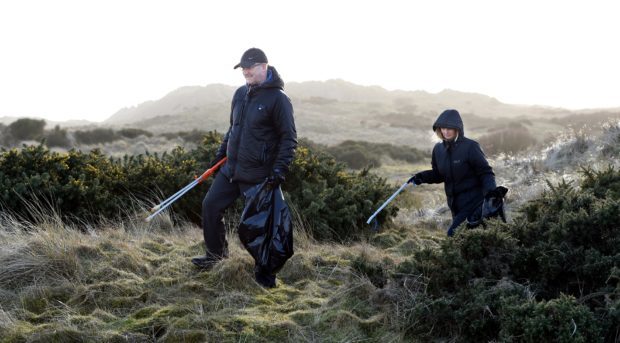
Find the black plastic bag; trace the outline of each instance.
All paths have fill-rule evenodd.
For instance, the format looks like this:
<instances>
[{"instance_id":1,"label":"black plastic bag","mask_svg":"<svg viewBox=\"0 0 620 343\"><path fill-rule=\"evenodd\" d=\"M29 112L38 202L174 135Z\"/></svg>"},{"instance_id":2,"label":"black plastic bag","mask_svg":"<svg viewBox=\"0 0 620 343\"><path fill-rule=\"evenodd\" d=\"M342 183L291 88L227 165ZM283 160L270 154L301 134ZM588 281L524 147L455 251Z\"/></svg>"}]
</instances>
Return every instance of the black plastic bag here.
<instances>
[{"instance_id":1,"label":"black plastic bag","mask_svg":"<svg viewBox=\"0 0 620 343\"><path fill-rule=\"evenodd\" d=\"M490 191L485 198L483 203L482 210L482 218L487 219L495 218L499 217L506 224L506 219L504 207L504 197L508 191L507 187L499 186L494 189L495 190Z\"/></svg>"},{"instance_id":2,"label":"black plastic bag","mask_svg":"<svg viewBox=\"0 0 620 343\"><path fill-rule=\"evenodd\" d=\"M289 209L284 199L280 187L273 188L267 181L251 188L244 193L246 200L238 230L239 237L242 243L255 260L256 266L265 272L274 275L283 267L285 263L293 254L293 241L292 222Z\"/></svg>"},{"instance_id":3,"label":"black plastic bag","mask_svg":"<svg viewBox=\"0 0 620 343\"><path fill-rule=\"evenodd\" d=\"M484 228L486 225L483 220L498 218L502 220L502 222L507 223L504 208L504 198L509 189L502 186L498 186L487 194L484 199L482 205L467 218L467 228L475 228L482 224Z\"/></svg>"}]
</instances>

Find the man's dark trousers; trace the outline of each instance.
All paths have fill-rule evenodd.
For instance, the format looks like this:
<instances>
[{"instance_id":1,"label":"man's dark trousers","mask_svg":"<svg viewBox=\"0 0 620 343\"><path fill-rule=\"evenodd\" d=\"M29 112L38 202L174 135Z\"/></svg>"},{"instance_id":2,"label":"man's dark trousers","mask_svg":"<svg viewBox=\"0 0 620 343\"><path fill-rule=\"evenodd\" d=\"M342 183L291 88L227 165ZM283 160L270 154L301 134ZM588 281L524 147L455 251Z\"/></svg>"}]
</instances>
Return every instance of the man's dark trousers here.
<instances>
[{"instance_id":1,"label":"man's dark trousers","mask_svg":"<svg viewBox=\"0 0 620 343\"><path fill-rule=\"evenodd\" d=\"M228 253L228 245L225 234L225 227L223 219L223 215L225 210L232 205L237 198L254 185L245 183L231 182L222 172L218 172L209 190L202 203L202 223L204 238L206 245L206 256L217 260L227 257Z\"/></svg>"}]
</instances>

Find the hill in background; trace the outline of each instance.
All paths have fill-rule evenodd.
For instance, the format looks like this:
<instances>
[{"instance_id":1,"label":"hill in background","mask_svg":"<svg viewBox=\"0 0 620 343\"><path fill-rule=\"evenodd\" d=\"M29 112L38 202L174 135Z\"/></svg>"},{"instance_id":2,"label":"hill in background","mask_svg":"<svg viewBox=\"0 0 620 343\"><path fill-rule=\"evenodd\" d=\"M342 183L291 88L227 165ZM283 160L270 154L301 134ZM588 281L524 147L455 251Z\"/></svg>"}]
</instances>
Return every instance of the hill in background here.
<instances>
[{"instance_id":1,"label":"hill in background","mask_svg":"<svg viewBox=\"0 0 620 343\"><path fill-rule=\"evenodd\" d=\"M325 145L334 146L348 140L397 145L425 150L430 150L434 143L434 136L431 131L432 124L440 112L448 108L458 108L464 120L466 136L479 140L487 152L492 155L501 152L516 152L532 145L544 145L554 140L560 132L571 130L581 130L587 125L589 130L600 130L603 123L610 119L620 119L620 109L600 109L573 111L557 108L505 104L492 97L480 94L446 90L436 93L421 91L389 91L378 86L362 86L341 80L286 83L285 89L294 105L298 136ZM197 130L226 132L229 125L230 102L236 87L219 84L204 86L187 86L175 90L158 100L148 101L136 106L121 109L102 123L83 122L47 123L48 131L59 123L62 128L68 128L66 140L76 147L73 132L102 128L120 130L137 128L148 131L156 136ZM17 118L3 117L0 121L0 136L7 136L0 140L0 145L18 146L19 142L10 142L4 128ZM177 144L159 140L155 145L148 143L142 150L159 151L173 148Z\"/></svg>"},{"instance_id":2,"label":"hill in background","mask_svg":"<svg viewBox=\"0 0 620 343\"><path fill-rule=\"evenodd\" d=\"M472 127L474 135L477 131L484 132L495 125L500 125L506 121L525 118L549 120L575 114L569 110L536 106L526 106L505 104L487 95L447 90L434 94L423 91L390 91L377 86L362 86L341 80L286 83L285 90L294 104L297 127L300 135L325 144L335 144L347 139L362 140L430 148L430 128L437 115L446 108L456 108L463 114L467 129ZM122 109L105 121L103 125L139 127L154 132L166 132L196 129L225 131L228 127L230 103L235 87L218 84L203 86L182 87L155 101L148 101L137 106Z\"/></svg>"}]
</instances>

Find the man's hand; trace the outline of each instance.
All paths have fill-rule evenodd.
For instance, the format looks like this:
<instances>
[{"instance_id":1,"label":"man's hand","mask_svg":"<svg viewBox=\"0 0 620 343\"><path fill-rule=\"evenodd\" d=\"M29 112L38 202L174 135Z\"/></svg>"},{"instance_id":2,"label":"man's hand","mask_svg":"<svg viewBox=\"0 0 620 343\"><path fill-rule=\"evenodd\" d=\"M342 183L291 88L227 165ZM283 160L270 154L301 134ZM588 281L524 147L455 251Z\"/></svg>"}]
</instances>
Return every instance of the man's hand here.
<instances>
[{"instance_id":1,"label":"man's hand","mask_svg":"<svg viewBox=\"0 0 620 343\"><path fill-rule=\"evenodd\" d=\"M268 184L275 188L285 181L285 177L282 172L278 169L274 169L272 173L267 179Z\"/></svg>"},{"instance_id":2,"label":"man's hand","mask_svg":"<svg viewBox=\"0 0 620 343\"><path fill-rule=\"evenodd\" d=\"M414 183L415 185L419 185L423 183L422 179L419 173L418 173L414 175L408 180L408 183Z\"/></svg>"}]
</instances>

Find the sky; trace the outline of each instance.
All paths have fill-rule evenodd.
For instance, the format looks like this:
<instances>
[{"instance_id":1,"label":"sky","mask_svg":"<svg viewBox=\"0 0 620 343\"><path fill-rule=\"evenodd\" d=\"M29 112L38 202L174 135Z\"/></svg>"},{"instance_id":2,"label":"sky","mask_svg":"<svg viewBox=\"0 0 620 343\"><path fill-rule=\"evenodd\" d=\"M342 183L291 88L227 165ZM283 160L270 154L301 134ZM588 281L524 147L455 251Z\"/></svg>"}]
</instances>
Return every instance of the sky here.
<instances>
[{"instance_id":1,"label":"sky","mask_svg":"<svg viewBox=\"0 0 620 343\"><path fill-rule=\"evenodd\" d=\"M447 89L486 94L506 103L550 106L577 109L620 106L620 42L619 1L528 0L510 1L448 1L444 0L376 1L319 0L307 1L199 1L179 0L171 1L143 0L69 1L0 0L0 116L36 117L54 120L84 119L101 122L120 109L160 98L180 87L220 83L239 86L244 82L240 71L232 68L249 47L262 48L285 81L342 79L361 85L377 85L390 90L422 90L434 93Z\"/></svg>"}]
</instances>

